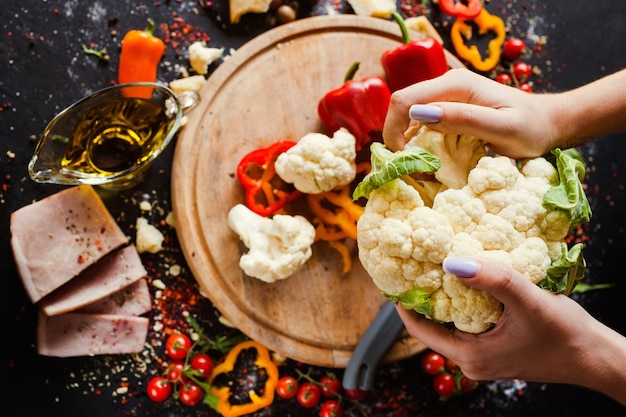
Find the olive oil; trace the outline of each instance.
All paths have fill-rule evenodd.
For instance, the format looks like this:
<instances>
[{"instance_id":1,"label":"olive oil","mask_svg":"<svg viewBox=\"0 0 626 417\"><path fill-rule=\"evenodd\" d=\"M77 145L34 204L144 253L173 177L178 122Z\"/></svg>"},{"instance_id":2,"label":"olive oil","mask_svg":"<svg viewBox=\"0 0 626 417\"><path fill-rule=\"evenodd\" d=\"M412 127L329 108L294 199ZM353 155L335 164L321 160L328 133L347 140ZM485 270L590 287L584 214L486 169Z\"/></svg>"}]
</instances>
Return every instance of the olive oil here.
<instances>
[{"instance_id":1,"label":"olive oil","mask_svg":"<svg viewBox=\"0 0 626 417\"><path fill-rule=\"evenodd\" d=\"M61 162L61 168L83 178L109 176L141 164L153 154L160 147L170 131L175 119L169 119L165 109L159 104L147 99L119 97L102 103L88 110L76 124L68 141L66 152Z\"/></svg>"}]
</instances>

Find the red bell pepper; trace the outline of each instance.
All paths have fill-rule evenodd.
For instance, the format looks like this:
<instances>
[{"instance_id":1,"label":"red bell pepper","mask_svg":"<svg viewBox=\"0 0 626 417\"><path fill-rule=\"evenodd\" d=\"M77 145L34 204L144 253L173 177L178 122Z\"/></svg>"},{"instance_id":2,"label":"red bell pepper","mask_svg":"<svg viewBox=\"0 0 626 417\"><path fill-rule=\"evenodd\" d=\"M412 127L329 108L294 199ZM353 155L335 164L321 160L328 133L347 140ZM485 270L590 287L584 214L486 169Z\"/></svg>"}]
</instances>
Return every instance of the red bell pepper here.
<instances>
[{"instance_id":1,"label":"red bell pepper","mask_svg":"<svg viewBox=\"0 0 626 417\"><path fill-rule=\"evenodd\" d=\"M347 72L342 86L327 93L318 103L318 114L323 125L331 134L343 127L355 136L357 151L381 134L389 104L391 93L384 79L376 76L365 77L358 81L353 79L361 63L355 62Z\"/></svg>"},{"instance_id":2,"label":"red bell pepper","mask_svg":"<svg viewBox=\"0 0 626 417\"><path fill-rule=\"evenodd\" d=\"M389 86L392 92L409 86L418 82L434 78L440 76L448 70L448 66L444 52L443 46L431 37L411 41L408 29L402 17L396 11L391 15L400 27L402 34L403 44L395 49L386 51L382 55L381 61L386 77Z\"/></svg>"},{"instance_id":3,"label":"red bell pepper","mask_svg":"<svg viewBox=\"0 0 626 417\"><path fill-rule=\"evenodd\" d=\"M284 183L276 174L274 164L278 156L296 144L292 141L279 141L267 147L254 150L243 157L237 167L236 175L246 191L246 205L257 214L264 216L269 216L277 212L285 206L303 194L288 184Z\"/></svg>"},{"instance_id":4,"label":"red bell pepper","mask_svg":"<svg viewBox=\"0 0 626 417\"><path fill-rule=\"evenodd\" d=\"M467 0L467 4L465 4L459 0L439 0L438 4L442 12L447 14L451 16L459 17L465 19L472 19L478 16L483 8L482 0Z\"/></svg>"}]
</instances>

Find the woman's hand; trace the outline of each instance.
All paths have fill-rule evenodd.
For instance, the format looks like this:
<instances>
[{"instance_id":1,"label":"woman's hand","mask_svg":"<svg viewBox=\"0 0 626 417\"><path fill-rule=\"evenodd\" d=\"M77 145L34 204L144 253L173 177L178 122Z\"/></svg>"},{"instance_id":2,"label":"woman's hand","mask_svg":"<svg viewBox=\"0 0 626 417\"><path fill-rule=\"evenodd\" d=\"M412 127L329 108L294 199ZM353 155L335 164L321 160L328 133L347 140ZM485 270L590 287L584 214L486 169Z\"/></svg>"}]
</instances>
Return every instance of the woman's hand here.
<instances>
[{"instance_id":1,"label":"woman's hand","mask_svg":"<svg viewBox=\"0 0 626 417\"><path fill-rule=\"evenodd\" d=\"M509 266L483 258L448 258L443 262L446 272L453 273L467 285L487 291L503 303L504 307L503 313L495 327L481 334L470 334L456 330L452 332L446 327L400 306L396 307L409 333L434 350L456 362L468 377L477 380L511 379L515 378L533 381L568 383L585 386L606 393L626 405L626 370L623 366L626 361L626 339L593 318L577 303L567 296L554 294L535 285Z\"/></svg>"},{"instance_id":2,"label":"woman's hand","mask_svg":"<svg viewBox=\"0 0 626 417\"><path fill-rule=\"evenodd\" d=\"M495 152L514 158L531 157L540 156L556 146L555 142L561 135L561 124L568 125L568 115L563 101L558 94L531 94L497 82L465 69L452 69L440 77L419 83L395 92L392 96L383 131L384 142L392 150L402 149L406 141L404 135L412 119L424 122L439 131L446 133L473 135L488 143Z\"/></svg>"}]
</instances>

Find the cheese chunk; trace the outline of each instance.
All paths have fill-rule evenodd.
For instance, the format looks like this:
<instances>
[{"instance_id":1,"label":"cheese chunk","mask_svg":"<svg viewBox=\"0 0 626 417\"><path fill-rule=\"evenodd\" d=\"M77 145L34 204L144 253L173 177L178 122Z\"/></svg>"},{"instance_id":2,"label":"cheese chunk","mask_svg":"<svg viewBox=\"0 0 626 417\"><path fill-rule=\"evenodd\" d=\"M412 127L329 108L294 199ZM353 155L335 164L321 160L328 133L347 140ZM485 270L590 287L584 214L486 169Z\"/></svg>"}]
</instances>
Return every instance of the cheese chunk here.
<instances>
[{"instance_id":1,"label":"cheese chunk","mask_svg":"<svg viewBox=\"0 0 626 417\"><path fill-rule=\"evenodd\" d=\"M356 14L358 15L375 17L388 19L396 9L396 0L348 0L348 2Z\"/></svg>"},{"instance_id":2,"label":"cheese chunk","mask_svg":"<svg viewBox=\"0 0 626 417\"><path fill-rule=\"evenodd\" d=\"M264 13L268 11L272 0L229 0L230 12L230 22L235 24L239 22L241 17L245 14L250 13Z\"/></svg>"}]
</instances>

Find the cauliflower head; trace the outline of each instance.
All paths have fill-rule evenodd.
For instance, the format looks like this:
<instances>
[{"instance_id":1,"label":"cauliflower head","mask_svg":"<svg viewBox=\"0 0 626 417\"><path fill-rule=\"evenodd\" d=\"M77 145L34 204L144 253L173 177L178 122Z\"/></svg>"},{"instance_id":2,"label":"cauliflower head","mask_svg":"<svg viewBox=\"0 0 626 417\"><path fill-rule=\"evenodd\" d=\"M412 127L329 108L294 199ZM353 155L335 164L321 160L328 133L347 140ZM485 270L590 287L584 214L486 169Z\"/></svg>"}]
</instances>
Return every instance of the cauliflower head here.
<instances>
[{"instance_id":1,"label":"cauliflower head","mask_svg":"<svg viewBox=\"0 0 626 417\"><path fill-rule=\"evenodd\" d=\"M241 256L239 265L246 274L266 282L273 282L287 278L302 268L312 254L312 247L315 237L315 228L304 216L278 215L269 218L258 215L242 204L238 204L231 208L228 214L228 225L237 234L249 251Z\"/></svg>"},{"instance_id":2,"label":"cauliflower head","mask_svg":"<svg viewBox=\"0 0 626 417\"><path fill-rule=\"evenodd\" d=\"M563 292L581 279L584 267L580 243L568 251L564 239L572 226L589 220L590 210L584 193L575 198L567 194L581 190L577 186L581 179L571 165L573 158L559 150L557 154L557 168L544 158L537 158L518 164L502 156L482 156L466 174L467 178L459 188L443 187L428 206L411 179L407 181L405 167L397 167L395 177L388 174L395 171L386 166L385 174L370 173L370 180L380 182L361 186L359 195L368 198L364 212L357 224L357 240L360 261L377 286L385 296L436 321L450 323L460 330L476 334L485 331L496 323L502 312L502 304L487 292L469 287L455 276L444 272L441 264L447 256L480 256L499 261L514 268L530 281L543 287ZM395 158L396 162L415 159L425 151L409 143L400 158ZM571 172L559 167L558 158ZM577 207L569 207L574 199ZM386 155L385 161L395 160ZM443 159L440 168L446 167Z\"/></svg>"},{"instance_id":3,"label":"cauliflower head","mask_svg":"<svg viewBox=\"0 0 626 417\"><path fill-rule=\"evenodd\" d=\"M276 172L285 182L292 183L297 190L309 194L318 194L352 182L356 176L356 141L355 137L343 127L335 132L332 138L320 133L310 133L301 138L296 145L278 156L275 165Z\"/></svg>"}]
</instances>

